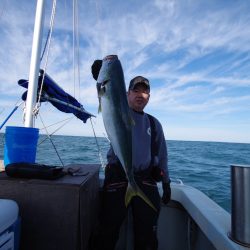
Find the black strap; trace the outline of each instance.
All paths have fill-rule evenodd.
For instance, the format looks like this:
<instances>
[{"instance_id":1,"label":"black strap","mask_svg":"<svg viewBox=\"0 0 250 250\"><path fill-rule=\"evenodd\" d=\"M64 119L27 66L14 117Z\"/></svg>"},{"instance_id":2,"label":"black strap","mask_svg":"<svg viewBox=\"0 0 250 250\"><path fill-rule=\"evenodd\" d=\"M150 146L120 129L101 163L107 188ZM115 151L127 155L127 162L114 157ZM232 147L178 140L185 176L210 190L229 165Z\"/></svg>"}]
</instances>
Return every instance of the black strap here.
<instances>
[{"instance_id":1,"label":"black strap","mask_svg":"<svg viewBox=\"0 0 250 250\"><path fill-rule=\"evenodd\" d=\"M156 129L155 118L152 116L148 114L149 122L150 120L151 134L151 161L150 165L151 177L157 182L163 181L162 180L162 170L157 166L155 164L154 160L157 155L158 157L159 150L159 146L156 142Z\"/></svg>"},{"instance_id":2,"label":"black strap","mask_svg":"<svg viewBox=\"0 0 250 250\"><path fill-rule=\"evenodd\" d=\"M147 114L150 122L151 132L151 166L153 165L155 156L159 155L158 154L157 146L156 141L156 128L155 121L153 116L149 114Z\"/></svg>"},{"instance_id":3,"label":"black strap","mask_svg":"<svg viewBox=\"0 0 250 250\"><path fill-rule=\"evenodd\" d=\"M19 163L13 163L9 164L5 167L5 171L8 176L10 177L21 178L42 179L56 179L65 175L63 171L63 167L45 165L43 164L21 162Z\"/></svg>"}]
</instances>

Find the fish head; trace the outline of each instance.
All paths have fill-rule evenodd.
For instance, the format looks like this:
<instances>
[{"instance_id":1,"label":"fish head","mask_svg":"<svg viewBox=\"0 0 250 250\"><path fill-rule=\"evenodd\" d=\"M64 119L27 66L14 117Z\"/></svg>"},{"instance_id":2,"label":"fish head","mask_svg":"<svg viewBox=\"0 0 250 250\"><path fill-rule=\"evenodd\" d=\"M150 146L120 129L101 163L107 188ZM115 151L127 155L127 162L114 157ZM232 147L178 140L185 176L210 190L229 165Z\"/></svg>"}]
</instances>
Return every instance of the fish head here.
<instances>
[{"instance_id":1,"label":"fish head","mask_svg":"<svg viewBox=\"0 0 250 250\"><path fill-rule=\"evenodd\" d=\"M97 87L99 103L99 107L98 111L100 112L103 107L102 107L106 101L113 106L120 107L122 108L128 105L127 102L126 93L126 89L123 72L122 67L117 55L109 55L104 58L102 64L101 69L100 69L97 81ZM120 98L120 96L124 97L125 95L125 98Z\"/></svg>"},{"instance_id":2,"label":"fish head","mask_svg":"<svg viewBox=\"0 0 250 250\"><path fill-rule=\"evenodd\" d=\"M97 87L98 97L101 97L105 94L106 90L106 85L108 84L108 80L106 81L98 83L100 82L97 82L96 87Z\"/></svg>"},{"instance_id":3,"label":"fish head","mask_svg":"<svg viewBox=\"0 0 250 250\"><path fill-rule=\"evenodd\" d=\"M97 88L98 97L99 103L98 113L101 112L101 98L105 95L106 91L106 88L109 81L107 80L103 82L97 82L96 86Z\"/></svg>"},{"instance_id":4,"label":"fish head","mask_svg":"<svg viewBox=\"0 0 250 250\"><path fill-rule=\"evenodd\" d=\"M103 60L102 65L99 72L97 82L97 89L99 104L98 113L101 112L101 99L106 96L108 96L108 94L107 92L110 87L111 79L112 65L114 61L118 60L118 59L117 55L107 55Z\"/></svg>"}]
</instances>

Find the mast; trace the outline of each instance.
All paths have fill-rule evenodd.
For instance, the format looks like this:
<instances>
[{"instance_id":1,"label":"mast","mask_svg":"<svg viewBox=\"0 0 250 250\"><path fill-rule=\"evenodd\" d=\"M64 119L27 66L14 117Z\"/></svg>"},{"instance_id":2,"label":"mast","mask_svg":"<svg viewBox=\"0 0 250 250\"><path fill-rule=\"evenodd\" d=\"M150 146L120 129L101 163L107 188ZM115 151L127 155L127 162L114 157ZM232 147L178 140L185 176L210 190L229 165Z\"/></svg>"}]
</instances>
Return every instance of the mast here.
<instances>
[{"instance_id":1,"label":"mast","mask_svg":"<svg viewBox=\"0 0 250 250\"><path fill-rule=\"evenodd\" d=\"M37 97L37 91L40 62L41 48L42 40L43 26L44 20L45 0L37 0L36 13L34 29L33 40L32 50L31 57L30 65L29 82L27 97L26 106L25 123L25 127L33 127L33 110L35 106Z\"/></svg>"}]
</instances>

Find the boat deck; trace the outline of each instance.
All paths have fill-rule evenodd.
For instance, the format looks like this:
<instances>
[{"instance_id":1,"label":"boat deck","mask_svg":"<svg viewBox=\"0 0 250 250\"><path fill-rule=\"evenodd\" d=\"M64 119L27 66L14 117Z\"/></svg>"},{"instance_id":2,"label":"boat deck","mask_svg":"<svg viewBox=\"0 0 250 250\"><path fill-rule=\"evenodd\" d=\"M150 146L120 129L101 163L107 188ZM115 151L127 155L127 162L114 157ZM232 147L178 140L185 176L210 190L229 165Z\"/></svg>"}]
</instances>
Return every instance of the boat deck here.
<instances>
[{"instance_id":1,"label":"boat deck","mask_svg":"<svg viewBox=\"0 0 250 250\"><path fill-rule=\"evenodd\" d=\"M99 189L99 165L71 165L67 167L81 167L81 173L88 175L66 175L55 180L25 179L13 178L6 176L5 172L0 173L0 198L5 199L11 199L17 202L19 208L21 220L21 229L20 250L43 250L56 249L60 250L87 249L88 240L96 220L96 215L98 211Z\"/></svg>"}]
</instances>

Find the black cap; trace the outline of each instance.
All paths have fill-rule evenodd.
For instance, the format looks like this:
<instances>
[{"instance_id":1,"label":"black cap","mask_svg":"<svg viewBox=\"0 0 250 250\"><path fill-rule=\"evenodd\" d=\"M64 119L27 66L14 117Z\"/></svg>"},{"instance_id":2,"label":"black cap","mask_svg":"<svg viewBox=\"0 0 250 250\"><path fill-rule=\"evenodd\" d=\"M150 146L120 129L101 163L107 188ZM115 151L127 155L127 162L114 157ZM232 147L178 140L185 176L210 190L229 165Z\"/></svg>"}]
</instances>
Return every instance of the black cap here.
<instances>
[{"instance_id":1,"label":"black cap","mask_svg":"<svg viewBox=\"0 0 250 250\"><path fill-rule=\"evenodd\" d=\"M102 66L102 60L95 60L91 67L91 69L92 75L95 80L97 80L99 73L100 70Z\"/></svg>"},{"instance_id":2,"label":"black cap","mask_svg":"<svg viewBox=\"0 0 250 250\"><path fill-rule=\"evenodd\" d=\"M144 84L149 91L150 91L150 87L149 80L144 77L140 76L137 76L133 78L130 82L129 86L129 90L133 90L137 84Z\"/></svg>"}]
</instances>

